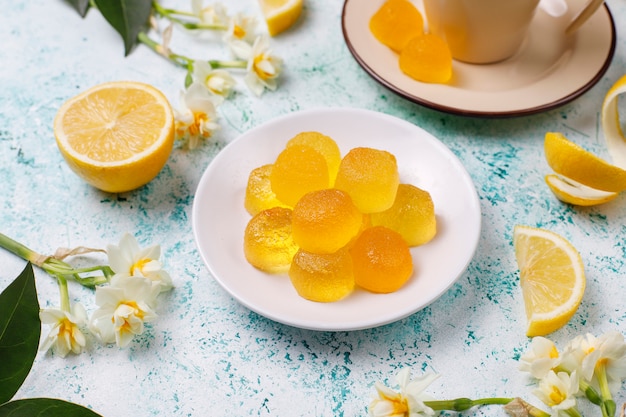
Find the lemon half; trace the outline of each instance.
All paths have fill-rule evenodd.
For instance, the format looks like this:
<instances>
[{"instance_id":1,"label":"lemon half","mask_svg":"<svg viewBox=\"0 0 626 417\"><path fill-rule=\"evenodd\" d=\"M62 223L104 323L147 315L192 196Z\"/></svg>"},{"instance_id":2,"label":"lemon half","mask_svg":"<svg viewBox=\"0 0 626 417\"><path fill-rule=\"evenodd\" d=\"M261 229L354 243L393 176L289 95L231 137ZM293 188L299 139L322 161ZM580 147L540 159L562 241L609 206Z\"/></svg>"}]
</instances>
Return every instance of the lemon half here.
<instances>
[{"instance_id":1,"label":"lemon half","mask_svg":"<svg viewBox=\"0 0 626 417\"><path fill-rule=\"evenodd\" d=\"M54 121L54 132L59 150L71 169L86 182L99 189L108 192L123 192L132 190L144 185L157 176L165 164L172 150L174 141L174 116L168 100L159 90L147 84L127 81L117 81L97 85L68 100L60 107Z\"/></svg>"}]
</instances>

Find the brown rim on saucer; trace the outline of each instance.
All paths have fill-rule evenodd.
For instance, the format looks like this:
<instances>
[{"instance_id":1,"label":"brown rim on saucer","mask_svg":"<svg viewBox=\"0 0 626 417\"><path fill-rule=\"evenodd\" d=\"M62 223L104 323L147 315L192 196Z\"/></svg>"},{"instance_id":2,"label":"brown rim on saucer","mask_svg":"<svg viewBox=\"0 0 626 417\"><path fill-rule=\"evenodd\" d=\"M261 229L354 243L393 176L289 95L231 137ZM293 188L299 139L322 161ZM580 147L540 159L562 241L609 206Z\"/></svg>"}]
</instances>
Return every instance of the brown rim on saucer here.
<instances>
[{"instance_id":1,"label":"brown rim on saucer","mask_svg":"<svg viewBox=\"0 0 626 417\"><path fill-rule=\"evenodd\" d=\"M345 0L342 12L342 32L349 50L359 65L377 82L401 97L420 105L443 112L457 115L490 118L501 118L525 116L539 113L554 109L575 100L594 86L602 77L610 66L616 47L616 31L613 17L606 3L586 25L570 38L564 38L564 50L559 50L559 56L554 56L554 63L548 62L545 68L534 77L528 77L527 85L502 85L490 91L473 90L453 85L428 84L409 79L397 67L397 55L376 40L369 31L369 11L364 8L378 8L382 3L369 0ZM581 49L586 48L595 55L590 59L576 58L592 65L582 80L578 75L571 85L564 85L562 77L558 77L560 91L554 92L543 101L500 110L489 104L483 106L482 98L489 100L501 96L506 103L515 102L518 93L530 88L537 88L541 94L545 91L540 84L553 81L550 77L557 77L556 70L567 65L576 53L577 46ZM489 72L500 71L511 73L517 69L514 64L525 66L523 52L515 63L515 57L502 63L483 66L454 62L455 70L459 70L460 76L489 77ZM587 39L595 40L593 34L598 34L603 43L602 48L588 43ZM541 30L547 30L545 23L538 16L536 26ZM460 100L439 98L451 94L460 96ZM545 37L534 40L535 44L545 44ZM529 48L533 45L533 40L528 40ZM393 61L394 66L385 64ZM350 12L359 16L349 16ZM411 87L405 89L402 84Z\"/></svg>"}]
</instances>

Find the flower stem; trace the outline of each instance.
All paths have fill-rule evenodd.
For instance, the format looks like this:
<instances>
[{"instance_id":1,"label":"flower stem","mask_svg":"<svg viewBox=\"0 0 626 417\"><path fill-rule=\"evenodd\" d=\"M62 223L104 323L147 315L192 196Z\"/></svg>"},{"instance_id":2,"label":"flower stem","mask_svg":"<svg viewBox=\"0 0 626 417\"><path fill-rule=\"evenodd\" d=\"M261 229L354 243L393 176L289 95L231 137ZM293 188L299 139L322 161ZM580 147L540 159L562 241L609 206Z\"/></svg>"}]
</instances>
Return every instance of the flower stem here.
<instances>
[{"instance_id":1,"label":"flower stem","mask_svg":"<svg viewBox=\"0 0 626 417\"><path fill-rule=\"evenodd\" d=\"M153 6L156 13L165 18L190 30L218 30L223 31L228 29L227 25L219 24L211 24L191 22L186 20L181 19L175 16L182 16L190 18L198 19L198 16L191 12L167 8L162 7L158 2L154 1Z\"/></svg>"},{"instance_id":2,"label":"flower stem","mask_svg":"<svg viewBox=\"0 0 626 417\"><path fill-rule=\"evenodd\" d=\"M40 259L42 259L41 255L35 252L23 245L16 241L1 233L0 234L0 246L23 259L31 262L39 266Z\"/></svg>"},{"instance_id":3,"label":"flower stem","mask_svg":"<svg viewBox=\"0 0 626 417\"><path fill-rule=\"evenodd\" d=\"M613 399L608 383L606 372L606 364L604 360L600 360L596 365L595 369L599 387L602 398L602 403L600 406L604 417L614 417L616 412L616 405Z\"/></svg>"},{"instance_id":4,"label":"flower stem","mask_svg":"<svg viewBox=\"0 0 626 417\"><path fill-rule=\"evenodd\" d=\"M475 406L488 405L503 405L507 404L513 400L513 398L485 398L473 400L468 398L459 398L451 400L425 401L424 404L434 410L463 411Z\"/></svg>"},{"instance_id":5,"label":"flower stem","mask_svg":"<svg viewBox=\"0 0 626 417\"><path fill-rule=\"evenodd\" d=\"M231 60L227 61L217 60L209 60L208 62L212 67L213 68L217 69L218 68L234 68L245 69L247 66L247 62L243 60Z\"/></svg>"},{"instance_id":6,"label":"flower stem","mask_svg":"<svg viewBox=\"0 0 626 417\"><path fill-rule=\"evenodd\" d=\"M56 277L59 288L60 296L60 306L61 310L66 312L70 312L69 291L68 292L67 280L63 276L57 275Z\"/></svg>"}]
</instances>

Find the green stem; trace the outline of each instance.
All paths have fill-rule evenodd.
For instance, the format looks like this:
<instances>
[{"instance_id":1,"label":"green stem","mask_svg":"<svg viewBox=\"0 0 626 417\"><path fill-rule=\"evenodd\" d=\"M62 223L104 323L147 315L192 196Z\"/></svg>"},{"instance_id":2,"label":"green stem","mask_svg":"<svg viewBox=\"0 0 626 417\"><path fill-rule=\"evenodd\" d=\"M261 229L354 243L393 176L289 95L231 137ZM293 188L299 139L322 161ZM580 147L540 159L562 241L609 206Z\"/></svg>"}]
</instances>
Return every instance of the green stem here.
<instances>
[{"instance_id":1,"label":"green stem","mask_svg":"<svg viewBox=\"0 0 626 417\"><path fill-rule=\"evenodd\" d=\"M154 10L161 16L190 30L218 30L223 31L228 29L228 26L221 24L210 24L191 22L181 19L175 16L181 16L198 19L198 16L191 12L167 8L162 7L158 2L153 2Z\"/></svg>"},{"instance_id":2,"label":"green stem","mask_svg":"<svg viewBox=\"0 0 626 417\"><path fill-rule=\"evenodd\" d=\"M194 60L186 56L173 53L165 53L165 49L162 44L157 42L151 38L144 32L140 32L138 35L138 40L147 46L159 55L163 56L170 61L176 65L180 67L187 68L193 64Z\"/></svg>"},{"instance_id":3,"label":"green stem","mask_svg":"<svg viewBox=\"0 0 626 417\"><path fill-rule=\"evenodd\" d=\"M0 232L0 246L23 259L34 263L38 263L38 259L41 258L41 255L35 252L5 235Z\"/></svg>"},{"instance_id":4,"label":"green stem","mask_svg":"<svg viewBox=\"0 0 626 417\"><path fill-rule=\"evenodd\" d=\"M602 403L600 407L602 411L603 417L614 417L616 412L616 404L612 398L612 394L609 387L608 380L606 372L606 364L604 360L600 360L596 365L595 372L599 387L602 398Z\"/></svg>"},{"instance_id":5,"label":"green stem","mask_svg":"<svg viewBox=\"0 0 626 417\"><path fill-rule=\"evenodd\" d=\"M241 60L232 60L228 61L214 60L209 60L208 62L212 67L213 68L230 68L245 69L247 66L247 61Z\"/></svg>"},{"instance_id":6,"label":"green stem","mask_svg":"<svg viewBox=\"0 0 626 417\"><path fill-rule=\"evenodd\" d=\"M513 400L513 398L485 398L473 400L468 398L459 398L451 400L425 401L424 404L434 410L463 411L475 406L488 405L503 405L507 404Z\"/></svg>"},{"instance_id":7,"label":"green stem","mask_svg":"<svg viewBox=\"0 0 626 417\"><path fill-rule=\"evenodd\" d=\"M60 296L60 304L61 310L66 312L70 312L69 292L68 289L67 282L65 278L61 276L56 276L59 288Z\"/></svg>"},{"instance_id":8,"label":"green stem","mask_svg":"<svg viewBox=\"0 0 626 417\"><path fill-rule=\"evenodd\" d=\"M571 408L564 411L570 416L573 417L582 417L582 416L578 410L574 407Z\"/></svg>"}]
</instances>

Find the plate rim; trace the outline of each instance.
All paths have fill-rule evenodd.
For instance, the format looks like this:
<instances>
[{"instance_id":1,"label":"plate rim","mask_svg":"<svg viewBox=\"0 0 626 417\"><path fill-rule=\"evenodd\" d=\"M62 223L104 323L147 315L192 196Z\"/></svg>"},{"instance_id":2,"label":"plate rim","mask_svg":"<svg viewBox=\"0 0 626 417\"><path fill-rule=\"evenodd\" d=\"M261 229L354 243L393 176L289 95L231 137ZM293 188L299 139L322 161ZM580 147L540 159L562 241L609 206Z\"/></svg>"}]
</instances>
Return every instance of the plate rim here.
<instances>
[{"instance_id":1,"label":"plate rim","mask_svg":"<svg viewBox=\"0 0 626 417\"><path fill-rule=\"evenodd\" d=\"M600 81L610 66L616 50L617 36L614 18L606 2L603 3L604 10L607 15L610 25L611 42L608 53L600 69L587 82L568 94L555 100L543 104L522 109L499 111L472 110L468 108L445 105L409 93L398 87L376 72L360 55L350 40L350 35L345 27L346 13L349 2L359 0L344 0L341 17L342 32L346 46L355 60L369 76L384 87L407 100L425 107L445 113L468 117L475 117L496 119L497 118L509 118L533 115L558 108L580 97Z\"/></svg>"},{"instance_id":2,"label":"plate rim","mask_svg":"<svg viewBox=\"0 0 626 417\"><path fill-rule=\"evenodd\" d=\"M192 210L192 229L197 250L204 264L211 276L230 297L243 306L260 315L276 322L303 329L318 331L353 331L377 327L398 321L418 312L433 303L447 292L460 278L467 270L476 253L482 229L482 213L477 189L471 177L460 159L454 154L450 148L433 135L419 126L398 117L376 111L350 107L326 107L295 111L277 117L260 124L243 133L225 146L213 159L205 169L196 188ZM374 116L421 131L436 148L440 152L448 158L452 158L452 165L461 170L461 179L471 187L467 187L471 198L467 205L475 216L472 229L474 235L467 239L469 243L469 250L463 263L455 273L455 277L447 282L446 286L420 304L404 310L402 314L386 314L379 320L359 321L342 321L330 324L323 324L314 320L307 321L290 319L263 309L237 294L228 285L216 272L207 255L203 252L199 238L200 231L198 226L199 210L198 196L206 192L204 186L212 172L222 159L227 147L234 143L244 140L254 134L257 130L266 129L278 123L282 123L295 116L322 116L328 112L338 112L358 114L364 116Z\"/></svg>"}]
</instances>

